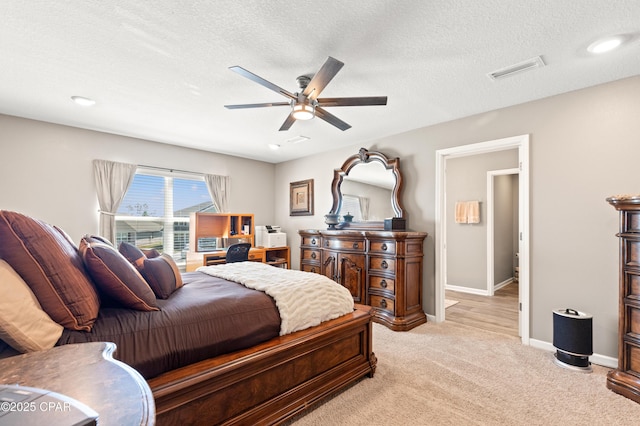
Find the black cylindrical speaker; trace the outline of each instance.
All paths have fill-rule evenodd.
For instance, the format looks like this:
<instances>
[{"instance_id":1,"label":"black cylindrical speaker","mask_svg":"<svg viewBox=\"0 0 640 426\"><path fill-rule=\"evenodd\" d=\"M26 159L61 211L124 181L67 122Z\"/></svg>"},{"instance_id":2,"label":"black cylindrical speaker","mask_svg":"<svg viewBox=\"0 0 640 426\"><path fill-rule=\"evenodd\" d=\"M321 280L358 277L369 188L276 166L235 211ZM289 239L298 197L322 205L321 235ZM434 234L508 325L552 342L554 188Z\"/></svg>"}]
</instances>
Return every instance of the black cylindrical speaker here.
<instances>
[{"instance_id":1,"label":"black cylindrical speaker","mask_svg":"<svg viewBox=\"0 0 640 426\"><path fill-rule=\"evenodd\" d=\"M588 357L593 354L592 321L592 316L588 314L569 308L553 310L553 346L557 349L556 358L557 363L563 366L575 367L581 369L586 369L590 370L590 363Z\"/></svg>"}]
</instances>

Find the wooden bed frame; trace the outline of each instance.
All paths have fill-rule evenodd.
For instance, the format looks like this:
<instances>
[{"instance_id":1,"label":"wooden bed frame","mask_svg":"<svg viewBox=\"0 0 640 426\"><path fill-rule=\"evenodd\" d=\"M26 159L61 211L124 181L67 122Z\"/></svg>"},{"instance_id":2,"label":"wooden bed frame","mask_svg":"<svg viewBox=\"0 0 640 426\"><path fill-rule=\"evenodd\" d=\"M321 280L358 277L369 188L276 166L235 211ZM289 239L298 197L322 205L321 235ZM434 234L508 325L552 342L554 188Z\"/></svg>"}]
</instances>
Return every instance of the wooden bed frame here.
<instances>
[{"instance_id":1,"label":"wooden bed frame","mask_svg":"<svg viewBox=\"0 0 640 426\"><path fill-rule=\"evenodd\" d=\"M377 361L372 349L372 316L371 307L357 304L354 312L314 327L270 340L255 347L210 359L166 373L148 381L155 400L157 425L176 424L180 425L197 424L209 425L220 424L278 424L291 418L335 392L348 386L365 376L373 377Z\"/></svg>"}]
</instances>

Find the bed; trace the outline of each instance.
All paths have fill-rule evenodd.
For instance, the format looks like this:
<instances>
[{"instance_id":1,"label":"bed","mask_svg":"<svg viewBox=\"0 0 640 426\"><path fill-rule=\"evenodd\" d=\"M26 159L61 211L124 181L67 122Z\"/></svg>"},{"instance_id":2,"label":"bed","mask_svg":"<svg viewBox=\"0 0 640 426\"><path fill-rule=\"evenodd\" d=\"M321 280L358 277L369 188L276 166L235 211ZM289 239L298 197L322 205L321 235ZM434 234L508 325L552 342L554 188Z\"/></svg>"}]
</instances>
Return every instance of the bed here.
<instances>
[{"instance_id":1,"label":"bed","mask_svg":"<svg viewBox=\"0 0 640 426\"><path fill-rule=\"evenodd\" d=\"M172 276L173 287L169 294L135 293L118 281L118 292L93 297L91 292L94 287L113 290L112 282L131 272L129 260L124 266L112 247L96 238L83 238L79 250L62 230L14 213L0 212L0 258L15 270L37 297L37 307L49 314L57 327L64 327L55 343L59 345L92 341L113 341L119 346L114 357L131 365L144 376L153 394L157 424L277 424L291 418L336 392L375 372L376 360L372 350L372 315L369 306L352 305L346 314L298 330L279 307L283 302L238 282L200 271ZM231 322L233 333L219 331L220 321L244 314ZM126 300L138 309L105 302L108 295ZM219 340L198 337L202 331L212 331ZM145 258L143 263L167 266L165 261ZM124 269L118 270L113 264L115 258ZM142 340L129 336L136 333L143 333ZM292 327L283 333L284 323L291 323ZM45 277L48 281L44 287L37 282ZM243 313L228 307L235 304ZM261 265L271 271L277 268ZM0 338L7 340L5 333Z\"/></svg>"}]
</instances>

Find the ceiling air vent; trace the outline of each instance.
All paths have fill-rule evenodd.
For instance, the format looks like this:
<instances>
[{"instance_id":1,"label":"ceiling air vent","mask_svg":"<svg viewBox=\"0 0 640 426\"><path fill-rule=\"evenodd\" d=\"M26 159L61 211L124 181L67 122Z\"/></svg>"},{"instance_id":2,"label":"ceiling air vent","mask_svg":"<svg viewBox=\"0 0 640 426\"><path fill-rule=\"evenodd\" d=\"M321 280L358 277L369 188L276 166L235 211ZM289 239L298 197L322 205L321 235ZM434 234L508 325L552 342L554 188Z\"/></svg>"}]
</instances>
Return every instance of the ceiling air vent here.
<instances>
[{"instance_id":1,"label":"ceiling air vent","mask_svg":"<svg viewBox=\"0 0 640 426\"><path fill-rule=\"evenodd\" d=\"M498 70L492 72L487 74L490 79L496 80L508 77L518 73L531 70L537 68L545 66L543 59L539 56L520 62Z\"/></svg>"},{"instance_id":2,"label":"ceiling air vent","mask_svg":"<svg viewBox=\"0 0 640 426\"><path fill-rule=\"evenodd\" d=\"M286 140L287 143L297 144L298 143L303 142L310 139L310 138L306 136L300 135Z\"/></svg>"}]
</instances>

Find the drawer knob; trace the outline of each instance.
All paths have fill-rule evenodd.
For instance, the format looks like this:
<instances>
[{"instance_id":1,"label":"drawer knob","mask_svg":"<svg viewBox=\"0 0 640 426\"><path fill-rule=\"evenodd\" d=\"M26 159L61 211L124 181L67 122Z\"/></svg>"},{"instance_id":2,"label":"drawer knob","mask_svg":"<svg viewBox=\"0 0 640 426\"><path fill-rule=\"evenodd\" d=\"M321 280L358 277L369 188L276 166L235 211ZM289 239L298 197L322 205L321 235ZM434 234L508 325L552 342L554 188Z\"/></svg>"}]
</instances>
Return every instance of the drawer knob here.
<instances>
[{"instance_id":1,"label":"drawer knob","mask_svg":"<svg viewBox=\"0 0 640 426\"><path fill-rule=\"evenodd\" d=\"M380 282L380 286L383 288L387 288L387 283L385 279L382 279Z\"/></svg>"},{"instance_id":2,"label":"drawer knob","mask_svg":"<svg viewBox=\"0 0 640 426\"><path fill-rule=\"evenodd\" d=\"M359 243L358 242L354 242L353 244L353 248L356 249L360 248L359 247Z\"/></svg>"},{"instance_id":3,"label":"drawer knob","mask_svg":"<svg viewBox=\"0 0 640 426\"><path fill-rule=\"evenodd\" d=\"M329 241L326 241L325 244L326 247L329 247Z\"/></svg>"},{"instance_id":4,"label":"drawer knob","mask_svg":"<svg viewBox=\"0 0 640 426\"><path fill-rule=\"evenodd\" d=\"M387 303L385 299L382 299L380 302L380 306L383 308L387 308Z\"/></svg>"},{"instance_id":5,"label":"drawer knob","mask_svg":"<svg viewBox=\"0 0 640 426\"><path fill-rule=\"evenodd\" d=\"M387 262L384 259L381 263L381 267L384 269L387 269L389 267Z\"/></svg>"},{"instance_id":6,"label":"drawer knob","mask_svg":"<svg viewBox=\"0 0 640 426\"><path fill-rule=\"evenodd\" d=\"M316 239L314 237L311 241L312 246L313 245L316 245L317 243Z\"/></svg>"},{"instance_id":7,"label":"drawer knob","mask_svg":"<svg viewBox=\"0 0 640 426\"><path fill-rule=\"evenodd\" d=\"M387 246L386 243L383 243L381 247L382 250L385 251L389 248Z\"/></svg>"},{"instance_id":8,"label":"drawer knob","mask_svg":"<svg viewBox=\"0 0 640 426\"><path fill-rule=\"evenodd\" d=\"M310 272L315 273L316 271L315 267L312 267Z\"/></svg>"},{"instance_id":9,"label":"drawer knob","mask_svg":"<svg viewBox=\"0 0 640 426\"><path fill-rule=\"evenodd\" d=\"M310 257L315 260L317 255L316 254L315 252L312 252Z\"/></svg>"}]
</instances>

